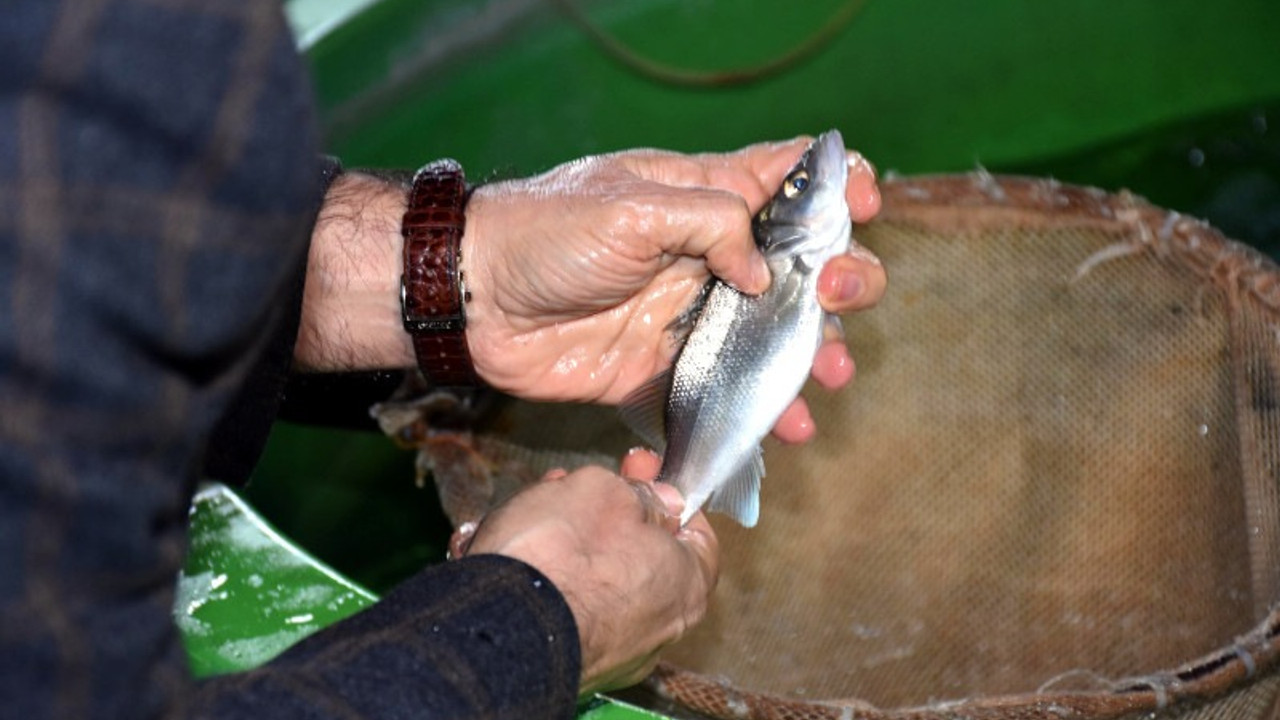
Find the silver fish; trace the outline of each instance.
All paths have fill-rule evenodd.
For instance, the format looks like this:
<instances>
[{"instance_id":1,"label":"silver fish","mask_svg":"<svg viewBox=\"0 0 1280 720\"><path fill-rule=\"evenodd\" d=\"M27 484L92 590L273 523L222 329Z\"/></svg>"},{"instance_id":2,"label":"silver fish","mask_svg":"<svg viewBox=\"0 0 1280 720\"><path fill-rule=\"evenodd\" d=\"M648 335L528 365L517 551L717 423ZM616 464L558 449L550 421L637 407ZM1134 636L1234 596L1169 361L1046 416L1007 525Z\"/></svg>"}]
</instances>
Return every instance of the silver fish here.
<instances>
[{"instance_id":1,"label":"silver fish","mask_svg":"<svg viewBox=\"0 0 1280 720\"><path fill-rule=\"evenodd\" d=\"M819 306L816 285L819 272L827 260L849 249L852 225L845 195L848 167L841 133L832 130L815 139L770 202L753 220L754 237L772 272L771 287L760 296L749 296L714 278L688 314L694 324L671 369L659 375L631 394L621 405L621 416L643 439L664 454L659 480L674 484L686 498L682 525L707 502L710 510L727 514L746 527L755 526L759 515L759 490L765 470L760 443L805 383L824 333L824 323L839 324Z\"/></svg>"}]
</instances>

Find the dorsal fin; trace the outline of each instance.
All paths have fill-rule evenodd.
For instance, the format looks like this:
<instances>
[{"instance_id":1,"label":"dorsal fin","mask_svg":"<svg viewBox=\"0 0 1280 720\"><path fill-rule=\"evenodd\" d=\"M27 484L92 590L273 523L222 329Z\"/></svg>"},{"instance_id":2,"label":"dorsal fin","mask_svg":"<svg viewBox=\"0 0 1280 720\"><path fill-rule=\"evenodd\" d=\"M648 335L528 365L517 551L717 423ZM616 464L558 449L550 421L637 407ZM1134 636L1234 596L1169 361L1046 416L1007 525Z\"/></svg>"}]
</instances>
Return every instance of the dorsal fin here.
<instances>
[{"instance_id":1,"label":"dorsal fin","mask_svg":"<svg viewBox=\"0 0 1280 720\"><path fill-rule=\"evenodd\" d=\"M621 419L629 427L646 443L659 453L665 452L665 415L667 398L670 392L674 372L670 368L657 374L624 398L618 410Z\"/></svg>"}]
</instances>

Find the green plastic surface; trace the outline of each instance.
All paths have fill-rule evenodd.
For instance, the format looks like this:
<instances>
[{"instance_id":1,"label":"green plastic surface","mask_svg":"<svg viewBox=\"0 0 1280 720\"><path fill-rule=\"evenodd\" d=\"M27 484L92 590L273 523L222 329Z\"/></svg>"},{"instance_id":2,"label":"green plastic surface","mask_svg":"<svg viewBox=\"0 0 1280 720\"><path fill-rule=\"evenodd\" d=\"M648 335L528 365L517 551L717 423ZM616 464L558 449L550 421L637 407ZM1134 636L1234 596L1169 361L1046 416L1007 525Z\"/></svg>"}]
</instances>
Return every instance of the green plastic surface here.
<instances>
[{"instance_id":1,"label":"green plastic surface","mask_svg":"<svg viewBox=\"0 0 1280 720\"><path fill-rule=\"evenodd\" d=\"M190 518L190 549L178 583L174 613L186 647L192 672L198 676L222 674L259 666L302 638L373 603L377 596L346 579L285 538L246 504L237 494L221 484L204 487L194 498Z\"/></svg>"},{"instance_id":2,"label":"green plastic surface","mask_svg":"<svg viewBox=\"0 0 1280 720\"><path fill-rule=\"evenodd\" d=\"M599 695L579 713L578 720L665 720L667 716L606 696Z\"/></svg>"},{"instance_id":3,"label":"green plastic surface","mask_svg":"<svg viewBox=\"0 0 1280 720\"><path fill-rule=\"evenodd\" d=\"M967 169L980 162L990 168L1078 150L1178 119L1280 98L1280 7L1269 0L1077 0L1067 3L988 0L869 0L853 23L820 53L791 71L744 86L688 88L654 80L604 54L562 11L565 1L384 0L317 41L310 50L333 150L353 164L411 166L442 155L456 156L475 173L535 171L584 153L647 145L686 150L722 149L834 127L882 168L911 172ZM577 1L598 26L649 58L688 68L723 69L759 63L800 43L847 0L696 2L681 0Z\"/></svg>"}]
</instances>

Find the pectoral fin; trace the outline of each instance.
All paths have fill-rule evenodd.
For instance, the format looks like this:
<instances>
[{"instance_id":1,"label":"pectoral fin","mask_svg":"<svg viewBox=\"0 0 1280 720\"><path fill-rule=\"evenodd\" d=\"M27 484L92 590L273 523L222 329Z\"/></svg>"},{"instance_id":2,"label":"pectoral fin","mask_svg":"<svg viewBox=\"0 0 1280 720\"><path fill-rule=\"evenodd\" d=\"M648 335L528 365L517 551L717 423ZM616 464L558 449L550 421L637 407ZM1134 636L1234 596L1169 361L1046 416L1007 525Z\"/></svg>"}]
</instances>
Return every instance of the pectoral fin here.
<instances>
[{"instance_id":1,"label":"pectoral fin","mask_svg":"<svg viewBox=\"0 0 1280 720\"><path fill-rule=\"evenodd\" d=\"M746 462L731 479L709 497L708 507L710 511L722 513L731 517L744 527L754 527L758 521L760 488L765 472L762 450L758 445Z\"/></svg>"},{"instance_id":2,"label":"pectoral fin","mask_svg":"<svg viewBox=\"0 0 1280 720\"><path fill-rule=\"evenodd\" d=\"M673 371L669 369L656 375L625 397L619 407L619 414L624 423L634 431L642 440L656 451L662 453L665 449L665 409L673 378Z\"/></svg>"},{"instance_id":3,"label":"pectoral fin","mask_svg":"<svg viewBox=\"0 0 1280 720\"><path fill-rule=\"evenodd\" d=\"M671 336L673 346L678 349L682 347L687 340L711 293L717 282L715 278L711 278L703 285L698 294L683 311L664 328Z\"/></svg>"}]
</instances>

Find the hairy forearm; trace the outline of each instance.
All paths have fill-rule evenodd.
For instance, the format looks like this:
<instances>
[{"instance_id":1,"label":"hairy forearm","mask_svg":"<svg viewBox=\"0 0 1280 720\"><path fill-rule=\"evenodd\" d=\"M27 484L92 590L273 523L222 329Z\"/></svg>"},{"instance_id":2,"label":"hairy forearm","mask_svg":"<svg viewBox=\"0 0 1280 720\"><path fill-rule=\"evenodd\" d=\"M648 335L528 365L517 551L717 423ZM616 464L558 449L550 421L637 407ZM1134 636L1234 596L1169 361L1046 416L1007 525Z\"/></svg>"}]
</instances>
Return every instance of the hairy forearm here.
<instances>
[{"instance_id":1,"label":"hairy forearm","mask_svg":"<svg viewBox=\"0 0 1280 720\"><path fill-rule=\"evenodd\" d=\"M402 239L399 226L406 206L406 187L398 181L357 172L349 172L337 178L330 187L312 235L300 327L294 354L296 368L306 371L340 371L414 366L415 359L410 339L402 326L399 301Z\"/></svg>"}]
</instances>

